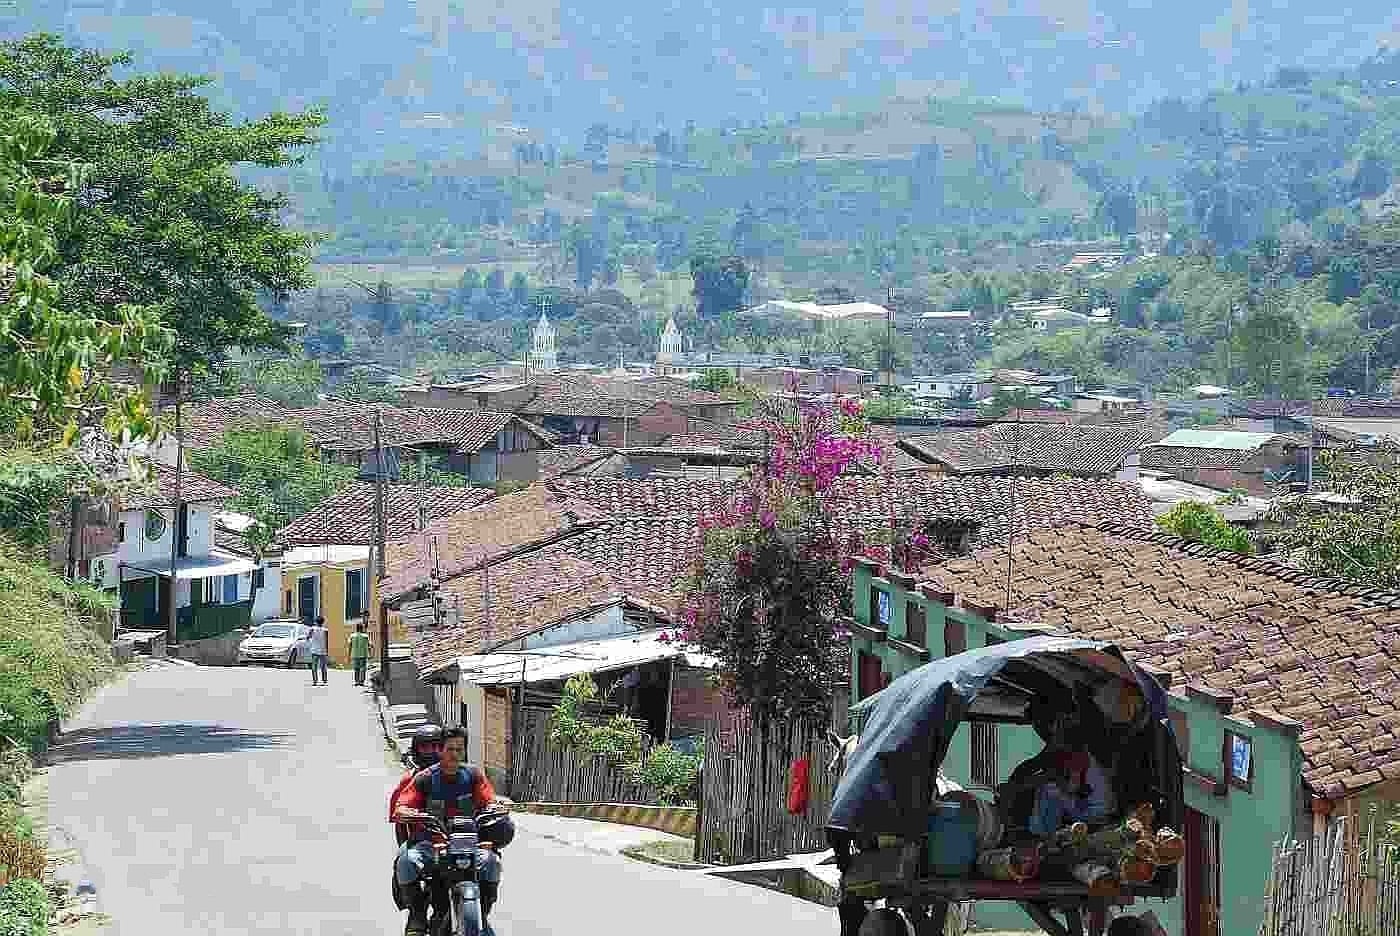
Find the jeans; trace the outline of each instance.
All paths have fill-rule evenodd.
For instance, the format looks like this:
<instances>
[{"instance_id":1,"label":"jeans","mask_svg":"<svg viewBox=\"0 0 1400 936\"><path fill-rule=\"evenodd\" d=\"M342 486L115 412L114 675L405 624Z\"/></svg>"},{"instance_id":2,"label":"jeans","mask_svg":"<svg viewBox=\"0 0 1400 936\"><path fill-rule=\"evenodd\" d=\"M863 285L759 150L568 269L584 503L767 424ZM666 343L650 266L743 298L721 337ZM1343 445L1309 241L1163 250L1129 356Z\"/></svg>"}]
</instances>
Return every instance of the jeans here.
<instances>
[{"instance_id":1,"label":"jeans","mask_svg":"<svg viewBox=\"0 0 1400 936\"><path fill-rule=\"evenodd\" d=\"M323 683L327 682L327 656L324 654L312 654L310 660L309 664L312 676L313 685L318 683L318 672L319 674L319 681Z\"/></svg>"},{"instance_id":2,"label":"jeans","mask_svg":"<svg viewBox=\"0 0 1400 936\"><path fill-rule=\"evenodd\" d=\"M429 842L408 843L401 847L397 863L397 874L399 883L406 887L418 881L425 870L431 867L435 860L435 855L430 841ZM484 885L499 882L501 871L500 857L495 850L482 848L478 853L478 880Z\"/></svg>"},{"instance_id":3,"label":"jeans","mask_svg":"<svg viewBox=\"0 0 1400 936\"><path fill-rule=\"evenodd\" d=\"M363 686L365 682L368 663L368 658L356 658L352 660L353 666L353 672L354 684L358 686Z\"/></svg>"}]
</instances>

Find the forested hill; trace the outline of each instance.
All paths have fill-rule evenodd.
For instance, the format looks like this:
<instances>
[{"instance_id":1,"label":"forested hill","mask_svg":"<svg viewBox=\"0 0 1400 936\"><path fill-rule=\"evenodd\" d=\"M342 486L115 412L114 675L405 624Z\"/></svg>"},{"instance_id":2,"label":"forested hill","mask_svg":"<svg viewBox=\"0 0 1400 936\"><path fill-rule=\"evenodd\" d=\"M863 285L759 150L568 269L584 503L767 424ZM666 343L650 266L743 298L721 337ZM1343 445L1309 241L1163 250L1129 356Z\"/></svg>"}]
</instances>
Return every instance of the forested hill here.
<instances>
[{"instance_id":1,"label":"forested hill","mask_svg":"<svg viewBox=\"0 0 1400 936\"><path fill-rule=\"evenodd\" d=\"M1169 4L1096 0L1015 0L1000 3L808 0L800 4L608 0L569 5L552 0L247 0L233 4L194 0L10 0L0 4L0 35L51 29L71 39L135 51L144 66L212 75L217 98L248 112L322 104L332 112L336 154L454 152L486 122L502 121L577 142L593 122L678 131L688 120L704 126L761 121L798 112L825 112L844 98L915 98L964 89L1042 110L1139 111L1158 98L1264 79L1283 63L1318 68L1353 66L1380 46L1395 27L1393 4L1384 1L1185 0Z\"/></svg>"}]
</instances>

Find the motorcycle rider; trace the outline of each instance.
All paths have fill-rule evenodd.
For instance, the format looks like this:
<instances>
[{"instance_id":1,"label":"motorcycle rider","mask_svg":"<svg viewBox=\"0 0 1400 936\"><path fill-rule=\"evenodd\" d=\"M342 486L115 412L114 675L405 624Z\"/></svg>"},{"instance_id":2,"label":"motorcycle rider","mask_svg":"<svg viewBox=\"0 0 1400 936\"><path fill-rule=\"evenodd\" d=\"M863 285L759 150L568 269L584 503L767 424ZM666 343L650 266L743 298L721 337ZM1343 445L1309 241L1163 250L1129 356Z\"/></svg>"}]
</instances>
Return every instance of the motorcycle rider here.
<instances>
[{"instance_id":1,"label":"motorcycle rider","mask_svg":"<svg viewBox=\"0 0 1400 936\"><path fill-rule=\"evenodd\" d=\"M495 791L482 769L465 763L466 731L459 727L444 729L439 763L417 773L398 801L393 817L394 821L410 823L410 838L401 849L396 868L398 882L409 900L409 916L405 931L406 936L421 936L427 931L427 915L432 894L419 881L436 860L431 837L425 824L413 821L429 814L444 824L455 816L474 817L498 801ZM488 918L499 892L500 860L497 851L513 838L513 827L508 817L493 827L490 837L482 829L478 882L483 925L489 925Z\"/></svg>"}]
</instances>

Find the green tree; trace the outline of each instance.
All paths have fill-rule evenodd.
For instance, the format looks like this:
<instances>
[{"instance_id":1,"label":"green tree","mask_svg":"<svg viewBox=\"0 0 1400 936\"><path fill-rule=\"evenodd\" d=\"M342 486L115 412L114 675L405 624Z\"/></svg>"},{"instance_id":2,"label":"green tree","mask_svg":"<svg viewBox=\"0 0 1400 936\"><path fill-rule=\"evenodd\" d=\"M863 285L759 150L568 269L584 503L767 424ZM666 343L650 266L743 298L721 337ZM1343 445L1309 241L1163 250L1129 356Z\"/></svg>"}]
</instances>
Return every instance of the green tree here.
<instances>
[{"instance_id":1,"label":"green tree","mask_svg":"<svg viewBox=\"0 0 1400 936\"><path fill-rule=\"evenodd\" d=\"M1253 554L1254 548L1246 532L1240 528L1232 525L1213 507L1199 502L1187 501L1176 505L1167 513L1157 518L1156 523L1165 530L1186 540L1246 555Z\"/></svg>"},{"instance_id":2,"label":"green tree","mask_svg":"<svg viewBox=\"0 0 1400 936\"><path fill-rule=\"evenodd\" d=\"M1400 585L1400 446L1389 441L1364 451L1322 450L1317 455L1313 474L1324 479L1330 497L1321 499L1305 496L1287 496L1277 500L1272 517L1283 525L1278 546L1300 556L1303 563L1316 574L1352 580L1385 590Z\"/></svg>"},{"instance_id":3,"label":"green tree","mask_svg":"<svg viewBox=\"0 0 1400 936\"><path fill-rule=\"evenodd\" d=\"M517 271L512 277L510 283L510 292L512 300L518 308L528 307L530 299L530 288L528 279L524 273Z\"/></svg>"},{"instance_id":4,"label":"green tree","mask_svg":"<svg viewBox=\"0 0 1400 936\"><path fill-rule=\"evenodd\" d=\"M341 399L363 403L402 403L402 395L390 385L371 383L362 371L353 371L335 390L334 396Z\"/></svg>"},{"instance_id":5,"label":"green tree","mask_svg":"<svg viewBox=\"0 0 1400 936\"><path fill-rule=\"evenodd\" d=\"M249 514L259 521L262 539L255 546L265 545L266 537L313 508L355 478L356 468L323 461L313 452L305 435L300 431L271 426L229 429L214 447L189 453L191 467L202 474L239 489L239 496L229 503L231 508Z\"/></svg>"},{"instance_id":6,"label":"green tree","mask_svg":"<svg viewBox=\"0 0 1400 936\"><path fill-rule=\"evenodd\" d=\"M697 303L697 311L701 319L716 319L725 313L738 311L742 306L749 282L749 270L744 260L736 256L723 256L711 253L701 253L691 257L690 270L693 282L693 294Z\"/></svg>"},{"instance_id":7,"label":"green tree","mask_svg":"<svg viewBox=\"0 0 1400 936\"><path fill-rule=\"evenodd\" d=\"M277 114L238 124L196 93L209 79L167 75L116 76L133 61L129 54L110 55L67 47L55 36L39 35L0 44L0 109L23 108L42 115L55 127L50 157L87 166L80 211L60 234L52 273L60 290L55 301L71 314L131 330L126 311L133 307L152 309L174 333L173 364L182 371L203 370L235 346L247 349L281 347L288 333L258 306L259 294L284 295L311 286L307 236L286 230L279 218L284 202L239 180L236 169L285 167L295 162L294 150L314 142L313 130L323 122L319 114Z\"/></svg>"},{"instance_id":8,"label":"green tree","mask_svg":"<svg viewBox=\"0 0 1400 936\"><path fill-rule=\"evenodd\" d=\"M713 392L718 392L734 388L738 383L731 371L725 369L713 369L705 372L694 386Z\"/></svg>"},{"instance_id":9,"label":"green tree","mask_svg":"<svg viewBox=\"0 0 1400 936\"><path fill-rule=\"evenodd\" d=\"M248 365L246 384L256 394L276 401L289 407L298 408L315 405L324 382L324 372L317 361L298 355L287 358L258 360Z\"/></svg>"},{"instance_id":10,"label":"green tree","mask_svg":"<svg viewBox=\"0 0 1400 936\"><path fill-rule=\"evenodd\" d=\"M143 362L147 379L159 377L173 337L151 312L125 303L99 317L90 309L64 302L61 288L52 275L62 264L59 241L74 226L76 214L71 194L81 188L81 166L57 156L58 132L50 119L9 107L0 97L0 430L24 438L51 428L62 428L69 442L76 436L79 420L90 414L104 414L113 433L126 429L140 436L154 431L153 416L141 392L116 393L107 377L112 364L130 359Z\"/></svg>"},{"instance_id":11,"label":"green tree","mask_svg":"<svg viewBox=\"0 0 1400 936\"><path fill-rule=\"evenodd\" d=\"M1308 396L1307 351L1302 330L1292 310L1276 299L1270 298L1252 308L1233 333L1233 349L1247 385L1256 391L1298 398Z\"/></svg>"}]
</instances>

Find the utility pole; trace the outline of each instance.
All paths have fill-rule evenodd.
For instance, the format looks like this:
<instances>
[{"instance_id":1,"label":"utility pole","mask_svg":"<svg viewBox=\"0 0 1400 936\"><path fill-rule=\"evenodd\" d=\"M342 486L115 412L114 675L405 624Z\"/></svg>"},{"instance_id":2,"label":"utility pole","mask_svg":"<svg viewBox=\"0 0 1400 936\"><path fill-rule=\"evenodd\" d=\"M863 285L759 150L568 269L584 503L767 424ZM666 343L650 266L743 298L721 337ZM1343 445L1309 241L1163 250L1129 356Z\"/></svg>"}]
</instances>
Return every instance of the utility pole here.
<instances>
[{"instance_id":1,"label":"utility pole","mask_svg":"<svg viewBox=\"0 0 1400 936\"><path fill-rule=\"evenodd\" d=\"M885 358L886 368L886 386L892 389L895 383L893 345L895 289L891 284L887 289L886 324Z\"/></svg>"},{"instance_id":2,"label":"utility pole","mask_svg":"<svg viewBox=\"0 0 1400 936\"><path fill-rule=\"evenodd\" d=\"M389 682L389 652L388 601L383 592L384 584L387 574L386 558L385 499L385 465L381 437L382 414L376 409L373 430L376 466L375 483L375 532L376 590L379 594L380 654L381 659L380 672L387 698Z\"/></svg>"},{"instance_id":3,"label":"utility pole","mask_svg":"<svg viewBox=\"0 0 1400 936\"><path fill-rule=\"evenodd\" d=\"M175 375L175 431L177 445L175 467L175 482L170 529L171 535L171 556L167 616L167 642L173 644L177 642L177 606L178 602L177 587L177 562L179 557L182 486L183 439L182 411L183 374L177 369Z\"/></svg>"}]
</instances>

